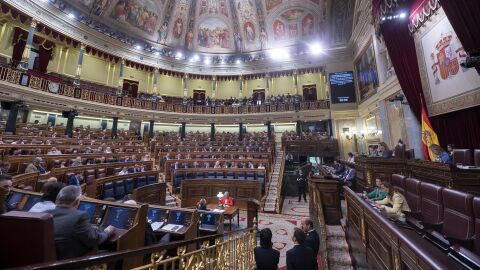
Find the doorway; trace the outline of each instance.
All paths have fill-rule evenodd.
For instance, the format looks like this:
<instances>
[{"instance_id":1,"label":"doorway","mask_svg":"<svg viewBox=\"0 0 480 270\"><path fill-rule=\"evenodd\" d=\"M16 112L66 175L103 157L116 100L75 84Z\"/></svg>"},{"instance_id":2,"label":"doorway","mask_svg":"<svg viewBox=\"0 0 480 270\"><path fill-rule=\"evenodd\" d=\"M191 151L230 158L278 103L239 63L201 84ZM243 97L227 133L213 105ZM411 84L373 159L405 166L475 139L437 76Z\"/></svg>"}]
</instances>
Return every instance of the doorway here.
<instances>
[{"instance_id":1,"label":"doorway","mask_svg":"<svg viewBox=\"0 0 480 270\"><path fill-rule=\"evenodd\" d=\"M313 85L304 85L302 86L303 90L303 99L306 101L313 101L317 100L317 89L315 84L311 84Z\"/></svg>"},{"instance_id":2,"label":"doorway","mask_svg":"<svg viewBox=\"0 0 480 270\"><path fill-rule=\"evenodd\" d=\"M206 91L204 90L194 90L193 93L193 98L195 105L203 105L206 97Z\"/></svg>"},{"instance_id":3,"label":"doorway","mask_svg":"<svg viewBox=\"0 0 480 270\"><path fill-rule=\"evenodd\" d=\"M127 97L131 97L136 98L138 94L139 83L140 82L126 79L123 79L123 88L122 88L124 92Z\"/></svg>"},{"instance_id":4,"label":"doorway","mask_svg":"<svg viewBox=\"0 0 480 270\"><path fill-rule=\"evenodd\" d=\"M265 99L265 89L254 89L253 92L252 97L253 101L259 101L257 100L264 101Z\"/></svg>"}]
</instances>

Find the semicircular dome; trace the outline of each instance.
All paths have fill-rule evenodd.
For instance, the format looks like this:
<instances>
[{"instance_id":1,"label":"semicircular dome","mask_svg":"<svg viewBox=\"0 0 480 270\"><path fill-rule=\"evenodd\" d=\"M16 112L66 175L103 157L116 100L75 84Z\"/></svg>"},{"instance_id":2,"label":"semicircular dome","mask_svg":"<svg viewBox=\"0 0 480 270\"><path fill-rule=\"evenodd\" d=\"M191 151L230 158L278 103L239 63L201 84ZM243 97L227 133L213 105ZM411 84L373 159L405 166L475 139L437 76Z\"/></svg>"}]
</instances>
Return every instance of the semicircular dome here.
<instances>
[{"instance_id":1,"label":"semicircular dome","mask_svg":"<svg viewBox=\"0 0 480 270\"><path fill-rule=\"evenodd\" d=\"M90 26L110 35L120 36L124 39L143 42L151 46L159 48L163 46L167 46L172 48L213 54L251 52L284 46L290 46L304 41L320 39L325 31L325 13L326 0L310 0L306 1L288 0L64 0L63 2L74 10L83 22Z\"/></svg>"}]
</instances>

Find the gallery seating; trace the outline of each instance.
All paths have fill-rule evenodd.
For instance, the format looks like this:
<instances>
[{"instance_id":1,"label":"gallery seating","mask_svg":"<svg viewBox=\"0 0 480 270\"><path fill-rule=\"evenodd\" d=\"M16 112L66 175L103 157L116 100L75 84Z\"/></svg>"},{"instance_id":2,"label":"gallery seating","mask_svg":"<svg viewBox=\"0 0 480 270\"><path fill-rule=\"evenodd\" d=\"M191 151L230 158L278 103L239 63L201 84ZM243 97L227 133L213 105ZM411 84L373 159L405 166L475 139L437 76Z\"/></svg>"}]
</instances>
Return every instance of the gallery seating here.
<instances>
[{"instance_id":1,"label":"gallery seating","mask_svg":"<svg viewBox=\"0 0 480 270\"><path fill-rule=\"evenodd\" d=\"M423 224L427 226L432 226L436 228L441 228L443 221L444 210L443 205L443 200L442 193L443 187L438 186L430 183L421 182L420 186L421 194L421 219Z\"/></svg>"},{"instance_id":2,"label":"gallery seating","mask_svg":"<svg viewBox=\"0 0 480 270\"><path fill-rule=\"evenodd\" d=\"M454 149L453 152L453 161L452 161L454 165L459 164L461 164L465 166L470 166L472 165L471 158L471 150L469 149Z\"/></svg>"},{"instance_id":3,"label":"gallery seating","mask_svg":"<svg viewBox=\"0 0 480 270\"><path fill-rule=\"evenodd\" d=\"M406 177L402 175L397 174L393 174L391 179L391 183L394 189L404 195L405 195L405 183Z\"/></svg>"}]
</instances>

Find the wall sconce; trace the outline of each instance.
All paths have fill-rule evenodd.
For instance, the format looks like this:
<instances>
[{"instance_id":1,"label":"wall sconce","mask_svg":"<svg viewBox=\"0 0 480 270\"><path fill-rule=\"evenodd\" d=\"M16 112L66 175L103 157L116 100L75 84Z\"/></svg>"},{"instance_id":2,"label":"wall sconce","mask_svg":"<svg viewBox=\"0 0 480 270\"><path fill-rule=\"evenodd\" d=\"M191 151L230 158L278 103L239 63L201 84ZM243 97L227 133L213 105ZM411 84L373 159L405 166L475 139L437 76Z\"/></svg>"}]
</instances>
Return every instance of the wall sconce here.
<instances>
[{"instance_id":1,"label":"wall sconce","mask_svg":"<svg viewBox=\"0 0 480 270\"><path fill-rule=\"evenodd\" d=\"M378 128L377 130L376 128L372 126L370 127L369 127L367 131L364 133L367 134L370 136L375 136L379 134Z\"/></svg>"},{"instance_id":2,"label":"wall sconce","mask_svg":"<svg viewBox=\"0 0 480 270\"><path fill-rule=\"evenodd\" d=\"M366 131L361 131L359 134L355 128L353 128L352 127L351 132L349 128L344 128L343 131L344 134L346 139L348 140L352 140L352 138L355 142L357 139L361 139L365 138Z\"/></svg>"}]
</instances>

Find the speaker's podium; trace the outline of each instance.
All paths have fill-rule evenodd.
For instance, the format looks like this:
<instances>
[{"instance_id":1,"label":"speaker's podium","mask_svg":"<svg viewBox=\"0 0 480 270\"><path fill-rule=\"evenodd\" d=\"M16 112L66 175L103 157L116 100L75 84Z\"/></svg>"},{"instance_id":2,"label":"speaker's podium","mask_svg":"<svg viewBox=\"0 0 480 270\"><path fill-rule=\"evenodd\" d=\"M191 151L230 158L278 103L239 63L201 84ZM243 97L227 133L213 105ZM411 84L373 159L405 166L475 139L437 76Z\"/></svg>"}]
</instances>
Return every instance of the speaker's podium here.
<instances>
[{"instance_id":1,"label":"speaker's podium","mask_svg":"<svg viewBox=\"0 0 480 270\"><path fill-rule=\"evenodd\" d=\"M254 226L254 218L257 223L258 221L258 211L260 207L260 201L257 200L253 198L249 198L247 202L247 228L250 228Z\"/></svg>"}]
</instances>

